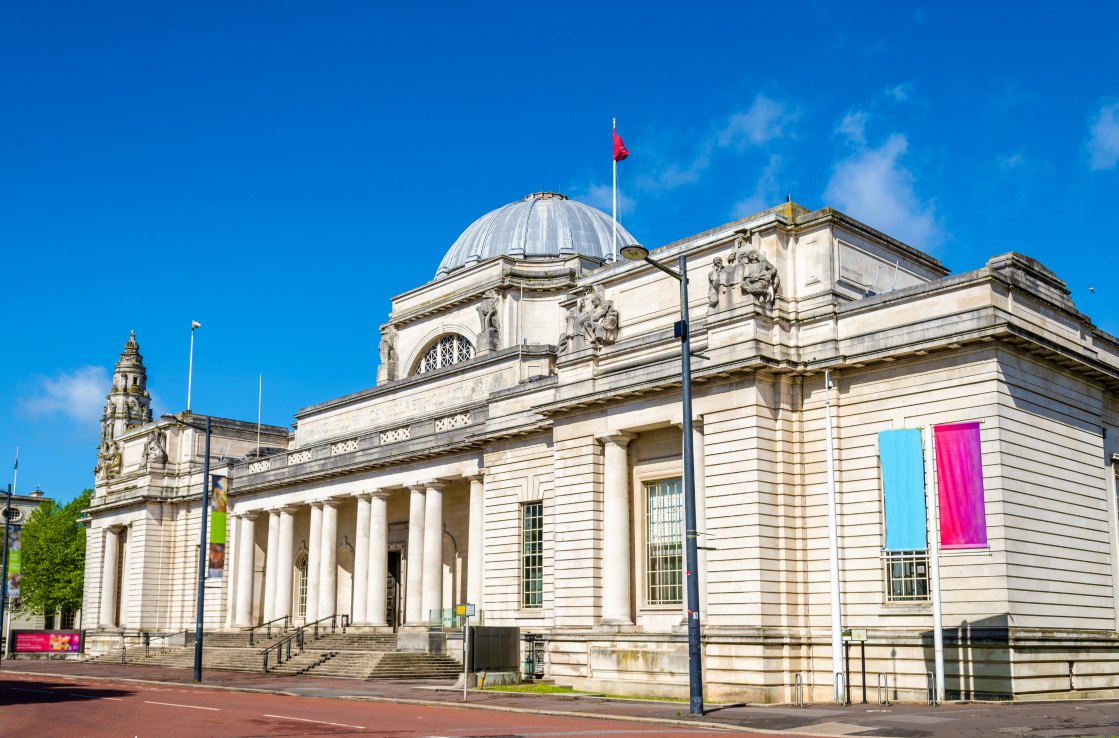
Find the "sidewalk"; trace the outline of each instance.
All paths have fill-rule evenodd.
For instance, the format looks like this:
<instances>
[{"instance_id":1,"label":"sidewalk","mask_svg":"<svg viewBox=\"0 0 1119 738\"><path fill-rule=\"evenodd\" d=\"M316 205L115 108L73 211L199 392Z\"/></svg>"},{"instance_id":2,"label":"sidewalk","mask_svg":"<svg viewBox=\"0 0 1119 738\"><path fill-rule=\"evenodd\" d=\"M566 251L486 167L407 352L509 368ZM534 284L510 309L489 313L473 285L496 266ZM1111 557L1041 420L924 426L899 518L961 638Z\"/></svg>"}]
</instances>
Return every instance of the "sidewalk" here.
<instances>
[{"instance_id":1,"label":"sidewalk","mask_svg":"<svg viewBox=\"0 0 1119 738\"><path fill-rule=\"evenodd\" d=\"M201 687L259 691L305 696L444 705L458 707L646 720L696 722L726 728L826 736L857 735L881 738L979 738L998 735L1043 737L1119 735L1119 700L1010 703L953 703L935 707L924 705L814 705L804 708L786 706L708 705L704 717L690 717L687 703L604 698L587 695L536 695L472 690L464 704L462 691L445 682L417 681L366 681L305 677L284 677L240 672L204 671ZM19 661L3 661L0 675L17 673L61 677L72 676L191 685L192 670L176 668L62 661Z\"/></svg>"}]
</instances>

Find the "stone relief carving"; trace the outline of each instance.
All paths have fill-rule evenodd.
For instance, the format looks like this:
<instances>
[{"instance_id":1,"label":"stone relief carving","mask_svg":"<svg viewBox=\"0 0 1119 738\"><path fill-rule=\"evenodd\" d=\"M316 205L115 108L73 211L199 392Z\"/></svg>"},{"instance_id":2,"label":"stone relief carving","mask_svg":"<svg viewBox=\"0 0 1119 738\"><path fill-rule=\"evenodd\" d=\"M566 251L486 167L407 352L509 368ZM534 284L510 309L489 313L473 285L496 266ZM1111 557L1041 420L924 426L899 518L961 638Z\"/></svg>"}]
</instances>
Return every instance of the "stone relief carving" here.
<instances>
[{"instance_id":1,"label":"stone relief carving","mask_svg":"<svg viewBox=\"0 0 1119 738\"><path fill-rule=\"evenodd\" d=\"M477 342L478 351L489 351L496 350L498 346L499 325L498 316L498 296L495 290L491 289L484 293L481 303L477 307L481 327Z\"/></svg>"},{"instance_id":2,"label":"stone relief carving","mask_svg":"<svg viewBox=\"0 0 1119 738\"><path fill-rule=\"evenodd\" d=\"M573 349L577 330L578 315L575 304L568 307L565 318L564 328L557 342L557 354L561 355L566 353Z\"/></svg>"},{"instance_id":3,"label":"stone relief carving","mask_svg":"<svg viewBox=\"0 0 1119 738\"><path fill-rule=\"evenodd\" d=\"M397 376L397 362L398 358L397 347L397 331L394 326L388 325L382 329L381 338L379 344L380 365L378 371L378 382L394 380Z\"/></svg>"},{"instance_id":4,"label":"stone relief carving","mask_svg":"<svg viewBox=\"0 0 1119 738\"><path fill-rule=\"evenodd\" d=\"M167 455L165 447L164 435L162 431L155 431L145 446L141 461L141 469L145 470L155 466L162 466L166 464L167 460Z\"/></svg>"},{"instance_id":5,"label":"stone relief carving","mask_svg":"<svg viewBox=\"0 0 1119 738\"><path fill-rule=\"evenodd\" d=\"M122 465L122 453L119 442L110 445L107 455L101 465L101 469L105 480L109 480L117 476L121 473Z\"/></svg>"},{"instance_id":6,"label":"stone relief carving","mask_svg":"<svg viewBox=\"0 0 1119 738\"><path fill-rule=\"evenodd\" d=\"M781 284L776 268L758 248L752 245L753 234L747 230L737 234L725 264L719 256L715 258L708 276L709 280L708 302L711 310L729 307L741 295L751 295L764 309L772 309Z\"/></svg>"},{"instance_id":7,"label":"stone relief carving","mask_svg":"<svg viewBox=\"0 0 1119 738\"><path fill-rule=\"evenodd\" d=\"M610 300L606 299L604 287L596 284L590 296L590 304L587 310L584 322L585 334L589 343L596 347L612 344L616 342L619 325L619 314Z\"/></svg>"}]
</instances>

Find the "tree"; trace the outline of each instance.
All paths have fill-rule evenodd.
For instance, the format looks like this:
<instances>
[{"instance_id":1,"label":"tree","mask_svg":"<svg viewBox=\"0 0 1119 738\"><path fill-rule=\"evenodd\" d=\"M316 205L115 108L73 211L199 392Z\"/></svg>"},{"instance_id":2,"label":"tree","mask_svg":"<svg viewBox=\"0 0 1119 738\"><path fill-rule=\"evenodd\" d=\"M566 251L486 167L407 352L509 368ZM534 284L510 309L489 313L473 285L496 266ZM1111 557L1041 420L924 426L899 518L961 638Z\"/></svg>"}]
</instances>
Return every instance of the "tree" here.
<instances>
[{"instance_id":1,"label":"tree","mask_svg":"<svg viewBox=\"0 0 1119 738\"><path fill-rule=\"evenodd\" d=\"M87 489L75 499L61 507L50 501L46 501L34 511L22 529L22 572L20 596L20 609L39 615L51 614L59 610L74 613L82 607L86 534L84 526L78 522L84 509L89 507L92 490Z\"/></svg>"}]
</instances>

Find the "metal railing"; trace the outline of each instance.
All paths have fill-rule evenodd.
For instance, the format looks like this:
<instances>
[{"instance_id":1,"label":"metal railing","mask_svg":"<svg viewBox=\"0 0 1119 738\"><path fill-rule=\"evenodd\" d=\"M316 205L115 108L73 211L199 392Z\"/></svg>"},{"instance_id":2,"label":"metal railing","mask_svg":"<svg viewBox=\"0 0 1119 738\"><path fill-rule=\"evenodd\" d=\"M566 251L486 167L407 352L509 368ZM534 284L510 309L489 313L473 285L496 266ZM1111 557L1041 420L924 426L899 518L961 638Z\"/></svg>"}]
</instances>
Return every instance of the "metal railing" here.
<instances>
[{"instance_id":1,"label":"metal railing","mask_svg":"<svg viewBox=\"0 0 1119 738\"><path fill-rule=\"evenodd\" d=\"M428 629L458 629L463 627L465 616L458 615L455 608L443 608L441 609L429 609L428 622ZM485 625L484 612L479 608L470 618L470 623L472 627Z\"/></svg>"},{"instance_id":2,"label":"metal railing","mask_svg":"<svg viewBox=\"0 0 1119 738\"><path fill-rule=\"evenodd\" d=\"M263 672L268 674L269 666L269 654L275 651L275 664L279 665L292 658L292 643L296 643L297 654L303 650L304 644L304 630L301 626L293 633L280 639L275 643L268 646L258 652L263 658Z\"/></svg>"},{"instance_id":3,"label":"metal railing","mask_svg":"<svg viewBox=\"0 0 1119 738\"><path fill-rule=\"evenodd\" d=\"M144 632L140 634L140 640L137 644L132 644L132 648L142 647L144 650L144 658L150 657L150 650L154 641L163 641L163 643L157 646L163 653L170 647L166 640L183 634L185 644L190 634L190 630L184 630L161 634ZM127 652L130 647L126 644L122 644L121 653L121 664L127 663Z\"/></svg>"},{"instance_id":4,"label":"metal railing","mask_svg":"<svg viewBox=\"0 0 1119 738\"><path fill-rule=\"evenodd\" d=\"M320 627L324 636L328 627L330 633L336 632L341 622L340 628L344 634L350 623L348 614L339 614L335 613L298 627L294 632L281 638L275 643L261 649L258 653L262 658L263 673L267 673L269 669L270 654L275 653L275 664L279 665L292 658L293 643L295 644L296 656L304 649L308 631L312 641L320 638Z\"/></svg>"},{"instance_id":5,"label":"metal railing","mask_svg":"<svg viewBox=\"0 0 1119 738\"><path fill-rule=\"evenodd\" d=\"M290 627L290 615L285 615L267 622L244 629L242 630L247 630L249 637L249 646L255 645L255 632L261 629L265 629L267 639L271 640L272 636L272 628L274 624L283 621L283 627L279 632L284 633L288 631Z\"/></svg>"}]
</instances>

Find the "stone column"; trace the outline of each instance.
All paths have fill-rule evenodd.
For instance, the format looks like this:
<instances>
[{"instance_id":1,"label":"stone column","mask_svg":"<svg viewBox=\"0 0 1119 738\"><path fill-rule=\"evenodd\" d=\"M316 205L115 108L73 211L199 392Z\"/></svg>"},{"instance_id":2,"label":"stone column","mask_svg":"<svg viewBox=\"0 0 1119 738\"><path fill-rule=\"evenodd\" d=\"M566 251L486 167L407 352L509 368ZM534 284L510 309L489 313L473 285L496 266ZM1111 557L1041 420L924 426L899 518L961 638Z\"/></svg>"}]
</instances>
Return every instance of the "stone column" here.
<instances>
[{"instance_id":1,"label":"stone column","mask_svg":"<svg viewBox=\"0 0 1119 738\"><path fill-rule=\"evenodd\" d=\"M317 618L323 618L335 613L336 607L337 563L337 526L339 501L329 499L323 502L322 511L322 525L319 572L319 604Z\"/></svg>"},{"instance_id":2,"label":"stone column","mask_svg":"<svg viewBox=\"0 0 1119 738\"><path fill-rule=\"evenodd\" d=\"M101 589L99 623L101 627L116 627L117 572L121 526L112 526L104 530L104 550L102 558Z\"/></svg>"},{"instance_id":3,"label":"stone column","mask_svg":"<svg viewBox=\"0 0 1119 738\"><path fill-rule=\"evenodd\" d=\"M277 564L279 541L279 529L280 521L279 510L270 510L268 520L268 536L265 563L264 606L264 622L270 621L277 617L276 612L276 594Z\"/></svg>"},{"instance_id":4,"label":"stone column","mask_svg":"<svg viewBox=\"0 0 1119 738\"><path fill-rule=\"evenodd\" d=\"M311 506L309 530L307 563L308 579L305 615L305 622L312 622L318 619L319 585L319 571L321 555L322 523L322 502L312 502Z\"/></svg>"},{"instance_id":5,"label":"stone column","mask_svg":"<svg viewBox=\"0 0 1119 738\"><path fill-rule=\"evenodd\" d=\"M354 624L366 624L368 620L367 610L368 604L370 526L370 495L367 491L357 495L357 507L355 541L353 595L353 606L352 619Z\"/></svg>"},{"instance_id":6,"label":"stone column","mask_svg":"<svg viewBox=\"0 0 1119 738\"><path fill-rule=\"evenodd\" d=\"M601 623L609 625L632 625L632 579L630 517L630 490L627 446L633 435L620 433L601 437L604 447L604 473L602 571L602 612Z\"/></svg>"},{"instance_id":7,"label":"stone column","mask_svg":"<svg viewBox=\"0 0 1119 738\"><path fill-rule=\"evenodd\" d=\"M475 605L479 613L483 607L484 553L484 524L483 520L484 506L484 474L469 476L470 484L468 530L467 602Z\"/></svg>"},{"instance_id":8,"label":"stone column","mask_svg":"<svg viewBox=\"0 0 1119 738\"><path fill-rule=\"evenodd\" d=\"M425 625L422 597L424 543L425 523L425 492L423 486L411 486L410 491L409 525L407 545L407 564L405 599L405 625Z\"/></svg>"},{"instance_id":9,"label":"stone column","mask_svg":"<svg viewBox=\"0 0 1119 738\"><path fill-rule=\"evenodd\" d=\"M235 615L234 626L245 627L253 625L252 610L252 596L254 575L253 570L255 547L255 521L257 516L257 512L246 512L241 517L241 529L238 537L237 558L237 570Z\"/></svg>"},{"instance_id":10,"label":"stone column","mask_svg":"<svg viewBox=\"0 0 1119 738\"><path fill-rule=\"evenodd\" d=\"M290 617L292 613L292 600L294 537L294 509L290 507L284 507L279 510L279 538L275 570L269 565L269 575L275 575L276 583L274 617Z\"/></svg>"},{"instance_id":11,"label":"stone column","mask_svg":"<svg viewBox=\"0 0 1119 738\"><path fill-rule=\"evenodd\" d=\"M425 483L426 494L422 588L422 611L424 617L428 617L432 610L442 610L443 579L442 560L443 544L443 484L436 481Z\"/></svg>"},{"instance_id":12,"label":"stone column","mask_svg":"<svg viewBox=\"0 0 1119 738\"><path fill-rule=\"evenodd\" d=\"M387 491L377 491L372 493L370 504L370 534L368 570L369 576L369 585L367 595L367 623L373 626L388 626L387 619L388 537L387 502L391 493Z\"/></svg>"}]
</instances>

